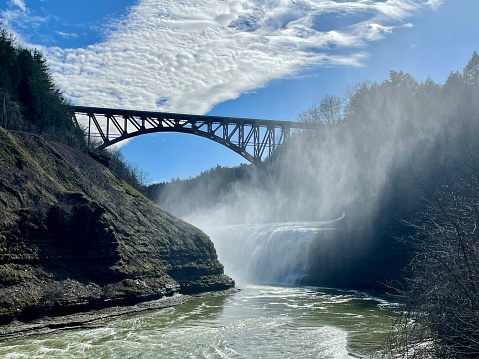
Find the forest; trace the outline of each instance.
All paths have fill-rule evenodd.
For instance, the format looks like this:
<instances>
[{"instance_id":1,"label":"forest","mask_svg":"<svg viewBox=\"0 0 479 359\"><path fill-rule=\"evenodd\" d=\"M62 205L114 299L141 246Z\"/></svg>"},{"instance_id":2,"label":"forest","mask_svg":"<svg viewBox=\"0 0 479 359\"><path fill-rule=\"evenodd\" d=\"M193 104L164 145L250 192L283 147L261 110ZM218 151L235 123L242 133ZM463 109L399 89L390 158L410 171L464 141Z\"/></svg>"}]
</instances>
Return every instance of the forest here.
<instances>
[{"instance_id":1,"label":"forest","mask_svg":"<svg viewBox=\"0 0 479 359\"><path fill-rule=\"evenodd\" d=\"M68 104L63 95L55 85L49 73L45 58L38 50L32 50L20 47L16 44L14 36L2 28L0 34L0 111L1 126L6 129L32 132L40 134L46 138L77 147L84 145L84 133L72 119Z\"/></svg>"},{"instance_id":2,"label":"forest","mask_svg":"<svg viewBox=\"0 0 479 359\"><path fill-rule=\"evenodd\" d=\"M205 172L196 178L146 186L142 184L135 167L128 164L116 153L121 173L152 199L175 214L187 218L200 210L204 212L228 209L229 220L235 222L330 219L345 215L357 238L373 236L379 241L394 239L405 253L396 264L405 266L389 284L404 306L390 340L391 352L412 358L476 358L479 354L479 98L479 56L475 51L462 71L451 72L444 84L439 84L430 79L419 82L403 71L390 71L389 78L381 82L366 82L350 87L344 97L329 96L299 115L298 120L322 124L320 132L298 132L273 158L257 167L246 165L235 168L218 167ZM61 142L87 151L84 132L72 119L67 101L52 80L45 60L40 52L16 46L12 35L3 30L0 34L0 124L5 130L34 132L49 140ZM392 252L391 259L397 259L401 252Z\"/></svg>"}]
</instances>

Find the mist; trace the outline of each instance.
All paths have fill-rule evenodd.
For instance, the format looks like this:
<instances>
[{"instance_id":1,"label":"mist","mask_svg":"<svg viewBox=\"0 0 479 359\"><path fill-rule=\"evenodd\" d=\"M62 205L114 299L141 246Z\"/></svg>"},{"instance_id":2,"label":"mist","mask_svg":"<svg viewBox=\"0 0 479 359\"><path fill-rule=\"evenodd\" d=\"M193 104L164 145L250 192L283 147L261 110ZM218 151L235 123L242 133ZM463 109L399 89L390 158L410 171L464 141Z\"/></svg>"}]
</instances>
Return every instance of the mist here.
<instances>
[{"instance_id":1,"label":"mist","mask_svg":"<svg viewBox=\"0 0 479 359\"><path fill-rule=\"evenodd\" d=\"M292 283L354 287L373 286L401 270L407 260L408 249L397 242L395 237L407 234L410 228L403 223L412 219L421 206L421 187L462 154L459 143L473 144L476 125L471 107L478 104L470 97L473 93L464 73L451 73L445 84L437 84L428 79L421 84L404 72L390 71L390 78L380 83L363 83L358 85L343 98L334 98L339 106L331 107L331 96L300 115L300 120L322 124L319 131L314 133L297 133L278 152L273 161L257 166L243 166L233 169L219 168L206 172L194 180L166 185L159 195L159 204L205 231L213 239L220 259L232 275L251 282Z\"/></svg>"}]
</instances>

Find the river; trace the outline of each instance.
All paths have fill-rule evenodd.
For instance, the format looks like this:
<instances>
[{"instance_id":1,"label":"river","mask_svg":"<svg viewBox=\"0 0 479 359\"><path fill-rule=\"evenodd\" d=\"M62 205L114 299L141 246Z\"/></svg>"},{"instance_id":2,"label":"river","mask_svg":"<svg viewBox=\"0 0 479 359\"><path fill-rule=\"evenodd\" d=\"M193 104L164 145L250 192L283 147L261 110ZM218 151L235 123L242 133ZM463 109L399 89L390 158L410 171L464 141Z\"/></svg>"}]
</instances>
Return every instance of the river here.
<instances>
[{"instance_id":1,"label":"river","mask_svg":"<svg viewBox=\"0 0 479 359\"><path fill-rule=\"evenodd\" d=\"M294 281L303 269L303 265L291 264L300 253L294 251L291 245L305 248L319 230L317 224L290 224L255 226L246 231L228 227L228 241L237 241L236 235L247 234L241 245L244 256L231 243L215 240L220 258L225 261L227 274L231 270L238 271L240 279L250 279L236 284L241 290L234 294L217 297L201 297L175 307L126 316L108 321L101 327L60 331L53 334L0 343L0 357L5 358L222 358L343 358L368 357L378 352L385 343L394 318L395 305L382 298L378 298L366 293L333 289L295 286ZM281 262L266 272L259 271L268 267L260 259L270 256L278 259L278 251L284 251ZM296 236L297 242L284 243Z\"/></svg>"}]
</instances>

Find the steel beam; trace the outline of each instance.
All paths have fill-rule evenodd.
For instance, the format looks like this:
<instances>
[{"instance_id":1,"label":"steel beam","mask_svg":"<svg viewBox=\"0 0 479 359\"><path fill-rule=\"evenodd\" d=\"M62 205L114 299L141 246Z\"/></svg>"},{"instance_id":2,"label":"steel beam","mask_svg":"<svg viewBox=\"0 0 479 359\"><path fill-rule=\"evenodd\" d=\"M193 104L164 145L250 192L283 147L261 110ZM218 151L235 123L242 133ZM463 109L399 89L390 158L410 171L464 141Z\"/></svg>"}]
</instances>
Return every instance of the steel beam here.
<instances>
[{"instance_id":1,"label":"steel beam","mask_svg":"<svg viewBox=\"0 0 479 359\"><path fill-rule=\"evenodd\" d=\"M88 144L91 145L91 138L96 137L101 138L102 143L97 147L104 148L119 142L125 139L149 133L162 132L173 132L188 133L207 138L223 145L234 151L252 163L258 163L269 157L273 157L274 151L291 137L291 131L297 129L318 130L320 125L300 122L209 116L173 113L140 111L119 109L73 106L72 116L78 124L81 116L88 118ZM118 120L123 117L123 121Z\"/></svg>"}]
</instances>

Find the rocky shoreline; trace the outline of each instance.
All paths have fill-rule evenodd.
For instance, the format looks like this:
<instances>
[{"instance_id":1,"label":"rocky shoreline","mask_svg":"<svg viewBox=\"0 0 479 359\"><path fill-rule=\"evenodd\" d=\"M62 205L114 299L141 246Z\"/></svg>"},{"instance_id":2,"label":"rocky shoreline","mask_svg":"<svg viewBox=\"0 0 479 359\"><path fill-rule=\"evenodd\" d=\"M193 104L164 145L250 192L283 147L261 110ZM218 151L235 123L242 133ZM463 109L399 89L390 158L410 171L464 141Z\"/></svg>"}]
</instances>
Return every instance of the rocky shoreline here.
<instances>
[{"instance_id":1,"label":"rocky shoreline","mask_svg":"<svg viewBox=\"0 0 479 359\"><path fill-rule=\"evenodd\" d=\"M7 324L0 326L0 341L23 339L26 337L46 335L63 330L88 329L102 327L108 322L127 315L138 314L148 311L165 309L183 304L194 299L206 297L218 297L231 295L239 291L239 289L231 288L226 290L189 295L177 294L159 299L126 306L114 306L66 315L55 317L44 317L34 320L26 322L15 320Z\"/></svg>"}]
</instances>

